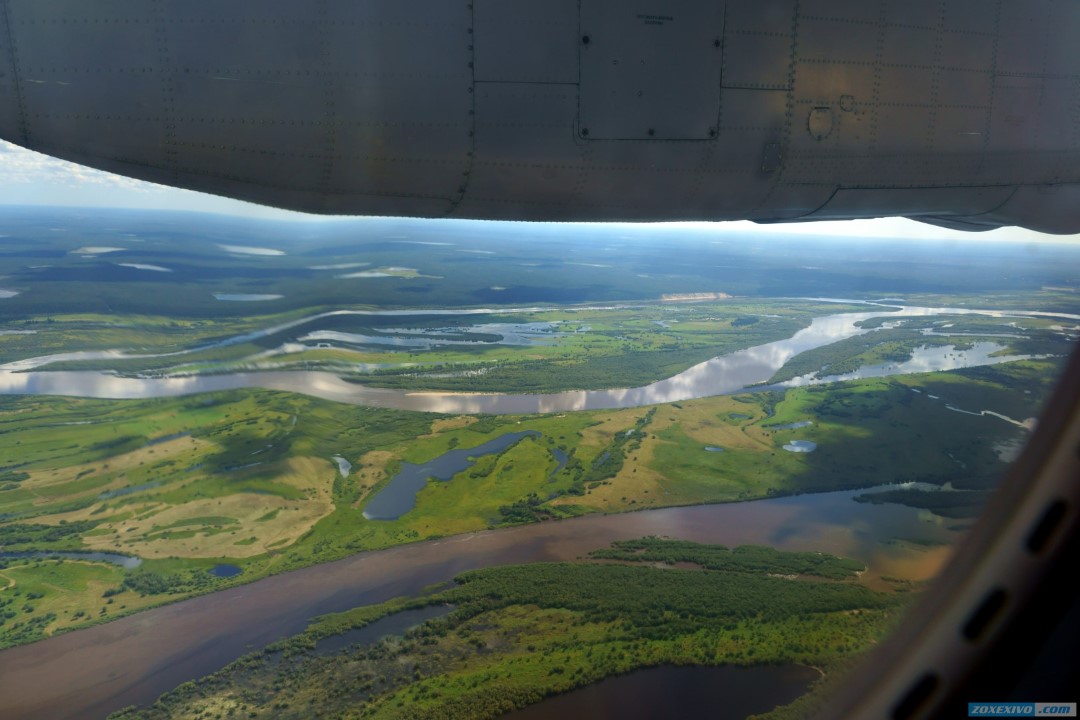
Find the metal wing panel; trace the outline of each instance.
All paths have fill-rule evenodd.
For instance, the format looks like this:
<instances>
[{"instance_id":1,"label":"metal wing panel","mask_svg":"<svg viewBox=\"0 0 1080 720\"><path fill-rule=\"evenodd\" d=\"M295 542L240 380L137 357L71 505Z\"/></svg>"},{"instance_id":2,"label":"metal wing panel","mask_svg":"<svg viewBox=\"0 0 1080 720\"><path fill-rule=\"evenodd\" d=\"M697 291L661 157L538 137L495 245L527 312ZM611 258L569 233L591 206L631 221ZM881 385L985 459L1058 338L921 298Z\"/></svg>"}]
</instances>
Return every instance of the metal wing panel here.
<instances>
[{"instance_id":1,"label":"metal wing panel","mask_svg":"<svg viewBox=\"0 0 1080 720\"><path fill-rule=\"evenodd\" d=\"M708 143L674 142L662 143L597 143L589 148L588 178L585 190L589 202L601 204L607 208L608 218L626 217L637 220L657 220L669 217L673 207L686 216L700 216L704 213L715 214L715 188L724 183L723 175L714 174L708 166L712 150Z\"/></svg>"},{"instance_id":2,"label":"metal wing panel","mask_svg":"<svg viewBox=\"0 0 1080 720\"><path fill-rule=\"evenodd\" d=\"M999 9L1004 2L987 2L987 0L949 0L943 4L943 26L948 31L953 31L988 35L993 37L998 31ZM891 0L902 4L905 0Z\"/></svg>"},{"instance_id":3,"label":"metal wing panel","mask_svg":"<svg viewBox=\"0 0 1080 720\"><path fill-rule=\"evenodd\" d=\"M804 62L849 62L856 63L865 62L875 57L878 52L878 40L874 26L864 23L856 23L822 16L806 15L800 4L797 45L798 59Z\"/></svg>"},{"instance_id":4,"label":"metal wing panel","mask_svg":"<svg viewBox=\"0 0 1080 720\"><path fill-rule=\"evenodd\" d=\"M725 36L724 47L723 88L743 88L767 90L788 89L790 85L790 56L794 37L787 33L761 35L754 31L733 29L729 28Z\"/></svg>"},{"instance_id":5,"label":"metal wing panel","mask_svg":"<svg viewBox=\"0 0 1080 720\"><path fill-rule=\"evenodd\" d=\"M940 0L884 0L879 5L880 11L876 19L883 19L886 23L895 24L901 23L911 26L934 28L942 21L945 10L944 5ZM874 2L866 5L873 6Z\"/></svg>"},{"instance_id":6,"label":"metal wing panel","mask_svg":"<svg viewBox=\"0 0 1080 720\"><path fill-rule=\"evenodd\" d=\"M476 53L475 77L478 82L564 83L577 84L579 77L577 53L580 36L578 21L578 0L474 0L475 7Z\"/></svg>"},{"instance_id":7,"label":"metal wing panel","mask_svg":"<svg viewBox=\"0 0 1080 720\"><path fill-rule=\"evenodd\" d=\"M534 217L544 212L572 213L585 203L586 144L576 137L577 87L572 85L524 83L480 83L477 88L476 158L470 180L469 190L459 210L462 214L481 206L499 217L513 217L517 211L524 217Z\"/></svg>"},{"instance_id":8,"label":"metal wing panel","mask_svg":"<svg viewBox=\"0 0 1080 720\"><path fill-rule=\"evenodd\" d=\"M26 143L24 132L24 125L21 114L21 99L16 67L16 50L8 26L8 15L6 6L0 4L0 138Z\"/></svg>"},{"instance_id":9,"label":"metal wing panel","mask_svg":"<svg viewBox=\"0 0 1080 720\"><path fill-rule=\"evenodd\" d=\"M322 37L326 62L339 73L327 86L326 121L333 129L328 144L336 157L326 176L328 192L443 198L448 202L443 212L449 212L465 191L472 161L474 110L474 41L473 14L469 5L421 0L398 0L394 2L338 0L328 4L329 27Z\"/></svg>"},{"instance_id":10,"label":"metal wing panel","mask_svg":"<svg viewBox=\"0 0 1080 720\"><path fill-rule=\"evenodd\" d=\"M583 0L581 7L580 80L580 125L582 135L594 140L706 140L715 137L719 106L723 57L724 3L693 0L669 0L658 15L655 5L647 0Z\"/></svg>"},{"instance_id":11,"label":"metal wing panel","mask_svg":"<svg viewBox=\"0 0 1080 720\"><path fill-rule=\"evenodd\" d=\"M736 218L744 216L749 208L756 208L769 196L783 161L783 140L786 121L787 93L782 90L726 89L722 101L720 127L720 144L711 155L707 166L711 173L708 188L710 200L717 217Z\"/></svg>"},{"instance_id":12,"label":"metal wing panel","mask_svg":"<svg viewBox=\"0 0 1080 720\"><path fill-rule=\"evenodd\" d=\"M679 0L659 9L643 1L580 0L554 0L477 0L459 5L433 0L94 0L0 0L0 136L52 154L132 176L292 208L321 212L547 219L796 219L819 210L830 216L919 213L983 225L1016 221L1042 228L1080 228L1074 202L1080 164L1080 4L1065 0L727 0ZM1032 187L988 214L983 209L1001 188ZM971 196L956 188L990 187Z\"/></svg>"},{"instance_id":13,"label":"metal wing panel","mask_svg":"<svg viewBox=\"0 0 1080 720\"><path fill-rule=\"evenodd\" d=\"M33 3L9 2L4 9L13 38L12 55L19 68L18 106L26 127L26 140L36 149L68 159L94 164L97 158L151 165L165 164L163 128L164 103L152 12L145 7L131 7L115 2L104 2L99 12L90 12L84 2L60 1L54 11L43 15ZM125 132L115 132L122 125Z\"/></svg>"},{"instance_id":14,"label":"metal wing panel","mask_svg":"<svg viewBox=\"0 0 1080 720\"><path fill-rule=\"evenodd\" d=\"M826 19L832 22L847 23L853 25L873 23L877 20L879 13L878 3L859 0L799 0L799 15L805 18L811 18Z\"/></svg>"},{"instance_id":15,"label":"metal wing panel","mask_svg":"<svg viewBox=\"0 0 1080 720\"><path fill-rule=\"evenodd\" d=\"M945 216L960 216L977 215L989 212L999 207L1011 197L1014 191L1014 187L953 187L949 188L865 189L839 189L826 206L809 216L808 219L820 219L845 218L878 214L886 215L901 212L914 215Z\"/></svg>"},{"instance_id":16,"label":"metal wing panel","mask_svg":"<svg viewBox=\"0 0 1080 720\"><path fill-rule=\"evenodd\" d=\"M1046 73L1047 53L1045 49L1056 10L1045 0L1022 0L1002 3L996 54L996 72L1000 74L1019 75L1036 75ZM1057 5L1069 4L1057 0Z\"/></svg>"}]
</instances>

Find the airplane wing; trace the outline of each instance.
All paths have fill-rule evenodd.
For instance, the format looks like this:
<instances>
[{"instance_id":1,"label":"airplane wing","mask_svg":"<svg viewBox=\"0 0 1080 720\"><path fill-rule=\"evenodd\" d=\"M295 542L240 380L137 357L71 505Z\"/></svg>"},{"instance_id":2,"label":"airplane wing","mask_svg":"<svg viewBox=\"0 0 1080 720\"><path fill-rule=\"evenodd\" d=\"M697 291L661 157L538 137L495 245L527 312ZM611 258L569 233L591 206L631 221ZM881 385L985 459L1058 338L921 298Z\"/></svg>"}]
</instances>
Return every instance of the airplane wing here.
<instances>
[{"instance_id":1,"label":"airplane wing","mask_svg":"<svg viewBox=\"0 0 1080 720\"><path fill-rule=\"evenodd\" d=\"M0 0L0 137L34 150L123 175L285 208L317 213L539 220L630 221L747 219L784 222L902 215L950 227L978 230L1013 224L1048 232L1080 232L1080 3L1062 0L478 0L457 3L440 0Z\"/></svg>"}]
</instances>

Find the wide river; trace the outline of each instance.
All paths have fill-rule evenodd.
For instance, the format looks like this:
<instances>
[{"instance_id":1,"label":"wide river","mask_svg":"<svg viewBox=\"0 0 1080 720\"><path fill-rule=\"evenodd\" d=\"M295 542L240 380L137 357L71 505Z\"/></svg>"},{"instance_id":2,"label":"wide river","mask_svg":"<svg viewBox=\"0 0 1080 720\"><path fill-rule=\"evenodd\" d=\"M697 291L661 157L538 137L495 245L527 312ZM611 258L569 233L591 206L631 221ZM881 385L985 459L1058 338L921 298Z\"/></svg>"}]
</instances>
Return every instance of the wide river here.
<instances>
[{"instance_id":1,"label":"wide river","mask_svg":"<svg viewBox=\"0 0 1080 720\"><path fill-rule=\"evenodd\" d=\"M1058 314L945 308L876 306L874 311L821 316L791 337L724 355L701 363L667 379L636 388L574 391L546 394L507 394L416 392L375 388L345 381L333 373L313 371L267 371L157 378L119 377L112 373L93 371L44 371L35 369L54 361L155 356L126 356L120 351L81 352L30 359L0 365L0 394L19 395L30 394L122 399L176 396L242 388L260 388L297 392L330 400L360 405L455 414L466 413L523 414L636 407L739 392L749 386L768 381L786 362L799 353L872 331L857 326L862 321L879 317L895 318L969 314L1002 317L1042 316L1073 320L1080 316ZM908 374L994 364L1022 358L1026 356L991 356L1000 347L995 343L982 341L969 350L957 350L951 346L925 349L906 362L866 368L843 378ZM280 326L217 343L228 345L286 327ZM797 378L788 385L806 384L807 378ZM293 327L306 322L302 320L287 325Z\"/></svg>"},{"instance_id":2,"label":"wide river","mask_svg":"<svg viewBox=\"0 0 1080 720\"><path fill-rule=\"evenodd\" d=\"M313 616L409 594L473 568L524 562L572 560L616 540L658 535L729 545L764 544L790 550L821 551L860 559L869 566L862 580L872 587L881 585L883 576L920 580L933 576L947 557L958 534L918 510L896 505L876 505L852 502L854 490L730 504L671 508L605 516L592 516L477 533L367 552L140 613L105 624L0 652L0 718L94 719L131 704L147 704L179 684L213 672L247 652L302 630Z\"/></svg>"}]
</instances>

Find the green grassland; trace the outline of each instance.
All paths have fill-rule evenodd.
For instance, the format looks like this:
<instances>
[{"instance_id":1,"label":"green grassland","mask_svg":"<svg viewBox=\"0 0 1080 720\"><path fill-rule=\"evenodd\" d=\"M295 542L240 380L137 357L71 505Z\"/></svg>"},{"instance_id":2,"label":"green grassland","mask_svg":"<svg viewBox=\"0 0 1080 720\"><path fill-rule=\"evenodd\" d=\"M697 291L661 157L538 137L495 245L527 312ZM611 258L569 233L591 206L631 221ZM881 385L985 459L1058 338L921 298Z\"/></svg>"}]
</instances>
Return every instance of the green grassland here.
<instances>
[{"instance_id":1,"label":"green grassland","mask_svg":"<svg viewBox=\"0 0 1080 720\"><path fill-rule=\"evenodd\" d=\"M639 542L659 554L702 560L705 569L657 569L651 556L627 555L616 564L587 562L502 567L464 573L449 588L415 599L401 599L315 619L305 632L238 660L214 675L182 685L145 709L126 709L113 715L114 720L208 717L488 718L609 676L656 665L739 665L799 663L828 668L869 647L891 627L908 600L906 595L871 591L853 581L861 565L826 555L784 553L768 548L722 548L648 538ZM445 617L429 621L407 633L332 654L318 653L318 643L407 608L448 604L454 609ZM628 551L633 542L612 551Z\"/></svg>"},{"instance_id":2,"label":"green grassland","mask_svg":"<svg viewBox=\"0 0 1080 720\"><path fill-rule=\"evenodd\" d=\"M697 400L648 408L525 416L450 417L343 405L283 392L241 391L159 400L109 401L42 397L0 398L0 546L6 551L94 550L140 556L145 563L133 571L102 563L12 558L1 561L12 593L42 592L0 625L0 643L7 646L143 607L371 549L522 522L674 505L737 501L794 493L870 487L891 482L921 481L970 491L991 488L1005 466L994 446L1023 440L1025 431L998 418L950 412L944 403L973 411L988 409L1016 418L1032 417L1050 390L1055 367L1051 361L1025 361L991 367ZM363 508L405 462L424 463L456 447L468 448L521 429L539 432L496 455L486 456L448 482L431 482L418 493L415 508L393 521L365 520ZM812 454L794 454L781 448L792 439L813 440L820 447ZM244 572L231 580L214 577L206 571L218 563L236 564ZM354 470L342 479L330 457L347 457ZM34 577L69 572L69 581L40 583ZM568 454L568 462L558 472L552 449ZM777 425L810 420L811 426L781 430Z\"/></svg>"}]
</instances>

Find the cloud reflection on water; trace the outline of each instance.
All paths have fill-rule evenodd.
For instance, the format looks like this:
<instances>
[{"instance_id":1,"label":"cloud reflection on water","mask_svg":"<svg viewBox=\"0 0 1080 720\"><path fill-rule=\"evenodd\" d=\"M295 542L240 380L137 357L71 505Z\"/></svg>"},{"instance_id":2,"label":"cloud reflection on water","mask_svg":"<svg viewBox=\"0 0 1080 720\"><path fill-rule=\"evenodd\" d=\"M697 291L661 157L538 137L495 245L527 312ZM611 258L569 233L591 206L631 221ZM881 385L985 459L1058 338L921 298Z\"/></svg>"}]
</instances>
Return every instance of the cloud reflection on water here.
<instances>
[{"instance_id":1,"label":"cloud reflection on water","mask_svg":"<svg viewBox=\"0 0 1080 720\"><path fill-rule=\"evenodd\" d=\"M255 387L296 392L345 403L450 414L465 413L523 414L637 407L737 392L766 381L790 359L801 352L874 331L857 326L862 321L880 317L913 317L944 314L1007 315L1003 312L941 308L904 307L820 317L788 339L772 342L702 362L675 376L642 387L523 395L488 393L411 392L374 388L343 380L332 373L316 371L244 372L216 375L158 378L123 378L104 372L25 372L52 362L83 359L104 359L154 356L129 356L117 351L70 353L25 360L0 366L0 394L41 394L120 399L175 396L221 390ZM850 375L827 379L836 380L915 373L1005 362L1025 356L990 357L999 347L992 343L978 343L969 351L941 348L917 349L910 361L886 366L870 366ZM306 319L231 338L216 345L222 346L266 336L311 321ZM431 315L442 314L491 314L490 308L464 311L391 311L371 314ZM337 310L316 317L369 313ZM816 381L798 378L790 384L805 384ZM1020 317L1032 313L1011 313Z\"/></svg>"}]
</instances>

